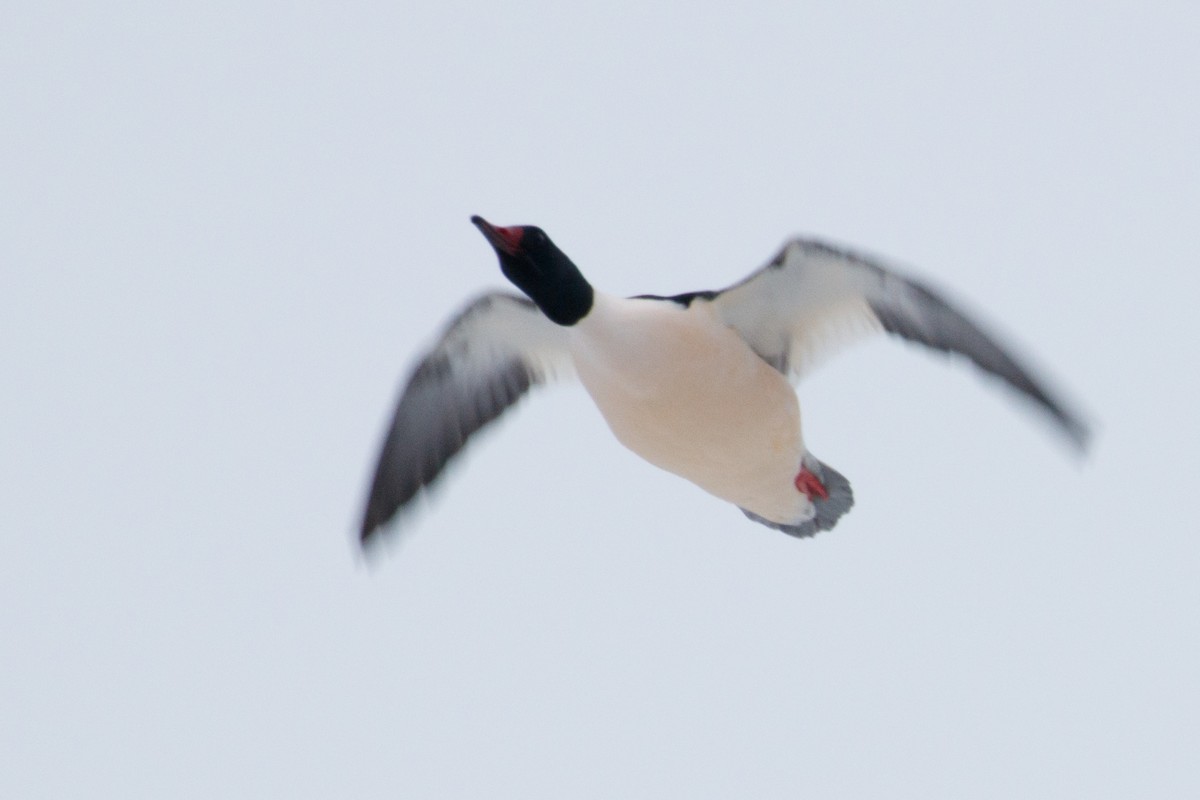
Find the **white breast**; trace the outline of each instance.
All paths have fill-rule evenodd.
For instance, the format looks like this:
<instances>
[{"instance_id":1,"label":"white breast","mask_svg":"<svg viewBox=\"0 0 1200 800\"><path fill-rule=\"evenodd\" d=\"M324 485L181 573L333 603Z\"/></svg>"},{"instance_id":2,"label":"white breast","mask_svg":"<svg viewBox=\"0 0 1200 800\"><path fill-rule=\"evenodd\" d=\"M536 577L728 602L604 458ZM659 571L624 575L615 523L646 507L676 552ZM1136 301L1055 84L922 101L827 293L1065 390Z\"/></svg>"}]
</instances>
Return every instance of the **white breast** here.
<instances>
[{"instance_id":1,"label":"white breast","mask_svg":"<svg viewBox=\"0 0 1200 800\"><path fill-rule=\"evenodd\" d=\"M771 520L789 525L812 517L813 507L793 484L803 453L797 397L787 380L755 354L736 332L719 321L708 301L696 300L687 308L669 301L612 298L598 293L592 311L572 329L571 348L578 374L618 440L649 462L692 481L709 492Z\"/></svg>"}]
</instances>

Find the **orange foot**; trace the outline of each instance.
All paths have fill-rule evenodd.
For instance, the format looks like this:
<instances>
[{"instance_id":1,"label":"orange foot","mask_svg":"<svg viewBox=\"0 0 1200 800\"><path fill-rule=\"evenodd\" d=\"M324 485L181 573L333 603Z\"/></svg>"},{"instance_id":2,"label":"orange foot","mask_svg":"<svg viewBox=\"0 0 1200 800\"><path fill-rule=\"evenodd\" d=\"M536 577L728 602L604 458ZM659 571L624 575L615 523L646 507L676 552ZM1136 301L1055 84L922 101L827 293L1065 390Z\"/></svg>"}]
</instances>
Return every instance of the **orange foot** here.
<instances>
[{"instance_id":1,"label":"orange foot","mask_svg":"<svg viewBox=\"0 0 1200 800\"><path fill-rule=\"evenodd\" d=\"M814 501L818 497L823 500L828 499L829 496L828 491L818 478L806 467L802 466L800 471L795 478L794 482L797 489L808 497L810 501Z\"/></svg>"}]
</instances>

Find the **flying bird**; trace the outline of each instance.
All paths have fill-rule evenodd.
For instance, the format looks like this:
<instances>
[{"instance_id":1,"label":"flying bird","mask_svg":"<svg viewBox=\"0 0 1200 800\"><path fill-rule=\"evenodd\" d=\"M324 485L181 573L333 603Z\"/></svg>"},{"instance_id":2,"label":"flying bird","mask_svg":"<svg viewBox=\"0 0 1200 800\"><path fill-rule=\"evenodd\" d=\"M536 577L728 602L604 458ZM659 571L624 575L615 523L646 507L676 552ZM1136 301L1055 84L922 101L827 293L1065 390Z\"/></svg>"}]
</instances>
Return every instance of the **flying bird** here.
<instances>
[{"instance_id":1,"label":"flying bird","mask_svg":"<svg viewBox=\"0 0 1200 800\"><path fill-rule=\"evenodd\" d=\"M882 261L813 239L792 239L763 267L725 290L623 298L595 290L571 259L537 226L499 227L475 215L471 220L495 250L502 272L524 295L492 291L467 304L410 374L383 442L359 534L366 544L439 477L475 433L504 413L533 387L551 380L579 379L618 440L642 458L739 507L750 520L799 538L831 529L854 503L849 481L805 448L797 396L788 378L802 378L823 354L858 337L881 331L966 358L1042 408L1078 450L1086 449L1090 431L1077 415L1007 349L927 285L905 277Z\"/></svg>"}]
</instances>

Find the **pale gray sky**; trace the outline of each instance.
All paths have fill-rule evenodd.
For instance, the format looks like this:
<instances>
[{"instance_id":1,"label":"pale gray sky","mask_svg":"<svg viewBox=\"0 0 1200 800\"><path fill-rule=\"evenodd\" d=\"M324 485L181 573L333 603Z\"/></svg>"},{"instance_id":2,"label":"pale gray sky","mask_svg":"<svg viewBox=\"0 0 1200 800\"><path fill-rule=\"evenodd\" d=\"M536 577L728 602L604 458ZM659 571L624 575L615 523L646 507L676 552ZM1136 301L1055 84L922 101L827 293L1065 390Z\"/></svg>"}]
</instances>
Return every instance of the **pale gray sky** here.
<instances>
[{"instance_id":1,"label":"pale gray sky","mask_svg":"<svg viewBox=\"0 0 1200 800\"><path fill-rule=\"evenodd\" d=\"M1187 3L932 3L743 4L736 12L687 4L350 3L293 5L239 2L10 3L0 15L0 606L0 795L7 797L1179 797L1200 794L1200 586L1196 488L1200 182L1200 12ZM1091 459L1080 466L1037 415L971 371L890 341L868 344L827 365L801 388L811 447L853 481L859 503L835 530L810 541L789 540L621 449L577 386L541 393L473 448L387 557L367 569L350 544L377 446L400 380L438 328L473 292L504 285L490 249L467 219L543 225L601 289L625 294L719 288L758 266L792 233L816 233L900 260L982 313L1084 405L1101 430Z\"/></svg>"}]
</instances>

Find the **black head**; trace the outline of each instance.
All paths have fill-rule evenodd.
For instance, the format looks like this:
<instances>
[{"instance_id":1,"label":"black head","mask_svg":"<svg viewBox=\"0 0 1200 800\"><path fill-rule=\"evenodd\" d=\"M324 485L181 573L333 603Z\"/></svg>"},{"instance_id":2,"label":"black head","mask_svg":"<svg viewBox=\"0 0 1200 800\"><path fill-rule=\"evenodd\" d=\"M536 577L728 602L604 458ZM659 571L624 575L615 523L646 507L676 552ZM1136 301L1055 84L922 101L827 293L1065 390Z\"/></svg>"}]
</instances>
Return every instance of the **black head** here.
<instances>
[{"instance_id":1,"label":"black head","mask_svg":"<svg viewBox=\"0 0 1200 800\"><path fill-rule=\"evenodd\" d=\"M548 318L560 325L568 326L576 323L590 311L593 301L593 289L570 259L558 248L540 228L533 226L496 227L477 215L470 218L497 252L503 274L536 304Z\"/></svg>"}]
</instances>

